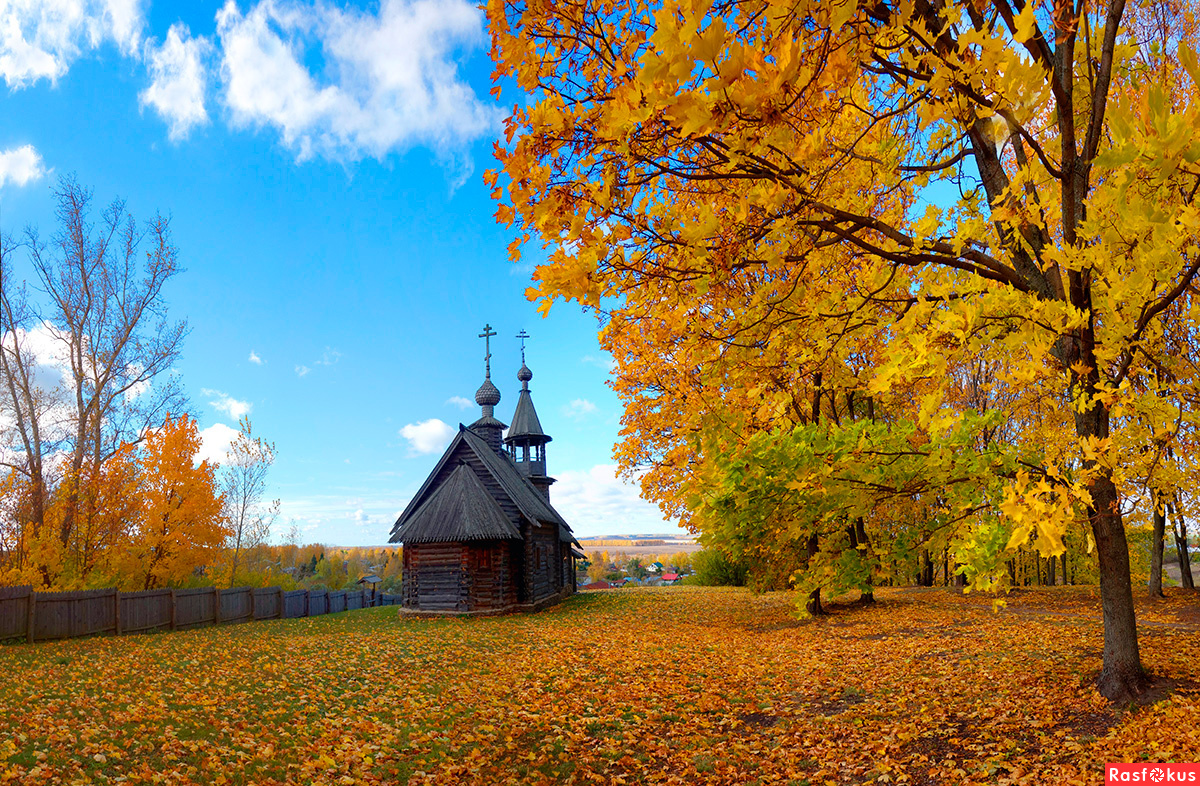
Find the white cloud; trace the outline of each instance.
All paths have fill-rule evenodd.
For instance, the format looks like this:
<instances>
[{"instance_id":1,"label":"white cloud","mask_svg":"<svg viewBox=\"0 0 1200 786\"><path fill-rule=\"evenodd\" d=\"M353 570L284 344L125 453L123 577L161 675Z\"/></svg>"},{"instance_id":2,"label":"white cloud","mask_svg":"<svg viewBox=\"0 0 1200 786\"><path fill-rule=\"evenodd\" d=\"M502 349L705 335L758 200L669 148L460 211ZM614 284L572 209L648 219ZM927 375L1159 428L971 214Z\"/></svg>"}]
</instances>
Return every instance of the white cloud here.
<instances>
[{"instance_id":1,"label":"white cloud","mask_svg":"<svg viewBox=\"0 0 1200 786\"><path fill-rule=\"evenodd\" d=\"M250 352L248 360L252 363L260 366L265 363L259 355L252 349Z\"/></svg>"},{"instance_id":2,"label":"white cloud","mask_svg":"<svg viewBox=\"0 0 1200 786\"><path fill-rule=\"evenodd\" d=\"M314 542L347 545L378 545L386 541L391 527L398 515L390 512L398 507L402 510L409 502L406 497L389 494L381 496L376 489L354 489L363 495L349 498L347 493L304 494L284 486L277 491L281 501L281 520L294 520L298 522L307 522L309 526L300 528L314 532L307 537Z\"/></svg>"},{"instance_id":3,"label":"white cloud","mask_svg":"<svg viewBox=\"0 0 1200 786\"><path fill-rule=\"evenodd\" d=\"M373 514L369 514L360 508L353 513L353 522L359 527L380 526L381 528L385 525L390 525L395 519L388 521L385 516Z\"/></svg>"},{"instance_id":4,"label":"white cloud","mask_svg":"<svg viewBox=\"0 0 1200 786\"><path fill-rule=\"evenodd\" d=\"M224 98L236 126L273 127L301 161L318 154L335 160L355 160L368 156L381 159L391 152L419 144L430 146L450 163L466 144L499 128L500 111L482 103L458 73L454 55L483 45L483 14L469 0L382 0L377 13L283 0L260 0L243 14L232 0L217 13L217 35L221 43ZM307 64L318 49L325 68L314 74Z\"/></svg>"},{"instance_id":5,"label":"white cloud","mask_svg":"<svg viewBox=\"0 0 1200 786\"><path fill-rule=\"evenodd\" d=\"M579 421L596 412L597 408L595 404L586 399L574 399L569 404L562 407L561 411L564 416L574 420Z\"/></svg>"},{"instance_id":6,"label":"white cloud","mask_svg":"<svg viewBox=\"0 0 1200 786\"><path fill-rule=\"evenodd\" d=\"M0 152L0 188L10 182L19 187L39 179L46 174L41 156L32 145L25 145L20 147Z\"/></svg>"},{"instance_id":7,"label":"white cloud","mask_svg":"<svg viewBox=\"0 0 1200 786\"><path fill-rule=\"evenodd\" d=\"M338 350L327 347L320 358L311 362L312 366L306 365L295 365L294 370L298 377L303 377L314 371L313 367L334 365L341 359L341 354Z\"/></svg>"},{"instance_id":8,"label":"white cloud","mask_svg":"<svg viewBox=\"0 0 1200 786\"><path fill-rule=\"evenodd\" d=\"M411 450L414 454L428 454L440 452L449 442L455 432L455 428L435 417L415 424L408 424L399 430L400 435L409 441Z\"/></svg>"},{"instance_id":9,"label":"white cloud","mask_svg":"<svg viewBox=\"0 0 1200 786\"><path fill-rule=\"evenodd\" d=\"M239 433L239 431L220 422L200 431L201 446L195 457L196 462L207 460L213 463L222 464L228 460L230 446Z\"/></svg>"},{"instance_id":10,"label":"white cloud","mask_svg":"<svg viewBox=\"0 0 1200 786\"><path fill-rule=\"evenodd\" d=\"M24 350L31 353L35 360L35 383L44 389L57 386L60 381L65 381L70 374L69 337L48 322L43 322L28 330L20 329L17 338ZM7 334L5 340L11 340Z\"/></svg>"},{"instance_id":11,"label":"white cloud","mask_svg":"<svg viewBox=\"0 0 1200 786\"><path fill-rule=\"evenodd\" d=\"M660 510L654 505L642 499L637 484L617 477L615 464L601 464L584 471L572 470L555 473L558 481L551 489L551 500L554 506L571 526L577 536L616 534L640 534L673 532L677 525L665 521Z\"/></svg>"},{"instance_id":12,"label":"white cloud","mask_svg":"<svg viewBox=\"0 0 1200 786\"><path fill-rule=\"evenodd\" d=\"M124 55L136 52L144 23L141 0L3 0L0 4L0 74L11 89L23 88L43 79L53 82L66 73L71 63L82 54L112 41Z\"/></svg>"},{"instance_id":13,"label":"white cloud","mask_svg":"<svg viewBox=\"0 0 1200 786\"><path fill-rule=\"evenodd\" d=\"M122 52L129 54L136 50L141 37L141 31L144 25L141 0L105 0L102 4L105 10L104 17L107 23L112 38L116 41Z\"/></svg>"},{"instance_id":14,"label":"white cloud","mask_svg":"<svg viewBox=\"0 0 1200 786\"><path fill-rule=\"evenodd\" d=\"M231 420L236 421L253 411L251 402L238 400L221 391L210 389L202 389L202 394L214 398L209 401L209 405L228 416Z\"/></svg>"},{"instance_id":15,"label":"white cloud","mask_svg":"<svg viewBox=\"0 0 1200 786\"><path fill-rule=\"evenodd\" d=\"M595 366L602 369L611 374L616 370L616 364L614 358L606 352L600 356L590 355L585 355L581 357L580 362L586 364Z\"/></svg>"},{"instance_id":16,"label":"white cloud","mask_svg":"<svg viewBox=\"0 0 1200 786\"><path fill-rule=\"evenodd\" d=\"M466 398L459 396L454 396L446 400L445 404L448 405L454 406L460 409L465 410L472 408L474 406L474 402Z\"/></svg>"},{"instance_id":17,"label":"white cloud","mask_svg":"<svg viewBox=\"0 0 1200 786\"><path fill-rule=\"evenodd\" d=\"M65 337L48 322L42 322L27 330L22 328L4 333L0 338L11 352L15 344L19 345L22 352L32 359L32 384L41 392L36 404L42 425L41 437L46 444L69 438L73 419L73 399L70 394L71 365ZM16 425L15 419L0 406L0 456L4 456L4 446L19 444L19 437L13 430Z\"/></svg>"},{"instance_id":18,"label":"white cloud","mask_svg":"<svg viewBox=\"0 0 1200 786\"><path fill-rule=\"evenodd\" d=\"M177 140L186 137L192 128L208 122L208 115L204 105L207 77L204 60L213 47L204 37L192 38L186 25L176 22L169 30L164 42L160 46L153 41L146 42L145 51L152 80L151 85L139 95L140 104L153 106L160 116L168 122L170 139Z\"/></svg>"}]
</instances>

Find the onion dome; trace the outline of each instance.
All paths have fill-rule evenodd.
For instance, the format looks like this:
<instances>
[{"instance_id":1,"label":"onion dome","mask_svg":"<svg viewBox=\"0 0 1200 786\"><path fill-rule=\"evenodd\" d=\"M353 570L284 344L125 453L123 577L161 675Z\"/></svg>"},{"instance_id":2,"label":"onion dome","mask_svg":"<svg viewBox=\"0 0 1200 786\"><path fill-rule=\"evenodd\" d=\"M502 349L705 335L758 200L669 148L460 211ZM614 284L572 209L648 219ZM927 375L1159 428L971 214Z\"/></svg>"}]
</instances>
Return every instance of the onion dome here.
<instances>
[{"instance_id":1,"label":"onion dome","mask_svg":"<svg viewBox=\"0 0 1200 786\"><path fill-rule=\"evenodd\" d=\"M532 372L524 363L517 374L518 380L523 383L527 383L534 377Z\"/></svg>"},{"instance_id":2,"label":"onion dome","mask_svg":"<svg viewBox=\"0 0 1200 786\"><path fill-rule=\"evenodd\" d=\"M475 400L478 405L483 406L494 406L500 402L501 398L500 392L491 381L488 376L475 394Z\"/></svg>"}]
</instances>

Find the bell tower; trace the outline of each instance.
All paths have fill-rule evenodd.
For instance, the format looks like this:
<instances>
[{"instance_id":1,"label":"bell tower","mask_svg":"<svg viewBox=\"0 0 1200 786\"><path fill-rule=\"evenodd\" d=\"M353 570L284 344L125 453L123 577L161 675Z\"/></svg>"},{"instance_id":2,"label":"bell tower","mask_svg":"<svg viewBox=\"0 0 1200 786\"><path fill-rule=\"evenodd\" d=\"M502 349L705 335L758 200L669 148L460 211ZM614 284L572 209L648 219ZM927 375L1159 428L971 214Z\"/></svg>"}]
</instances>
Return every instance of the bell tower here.
<instances>
[{"instance_id":1,"label":"bell tower","mask_svg":"<svg viewBox=\"0 0 1200 786\"><path fill-rule=\"evenodd\" d=\"M545 445L553 439L543 431L532 400L529 385L533 377L532 371L527 367L525 357L525 342L530 336L523 330L516 336L521 342L522 365L516 376L522 385L512 423L504 442L519 471L549 500L549 486L556 481L547 474Z\"/></svg>"}]
</instances>

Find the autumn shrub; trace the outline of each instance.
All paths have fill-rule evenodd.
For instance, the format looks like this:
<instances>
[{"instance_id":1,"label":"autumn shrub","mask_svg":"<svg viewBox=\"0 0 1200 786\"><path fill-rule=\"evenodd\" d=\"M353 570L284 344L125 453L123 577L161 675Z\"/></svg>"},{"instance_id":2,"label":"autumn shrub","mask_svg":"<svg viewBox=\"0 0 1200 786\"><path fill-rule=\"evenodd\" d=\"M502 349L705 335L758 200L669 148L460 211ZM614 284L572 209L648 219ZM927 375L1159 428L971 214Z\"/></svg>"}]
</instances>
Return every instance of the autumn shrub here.
<instances>
[{"instance_id":1,"label":"autumn shrub","mask_svg":"<svg viewBox=\"0 0 1200 786\"><path fill-rule=\"evenodd\" d=\"M722 550L710 547L695 553L692 557L692 565L695 572L693 576L686 578L683 583L692 585L705 586L746 586L749 572L746 564L729 556Z\"/></svg>"}]
</instances>

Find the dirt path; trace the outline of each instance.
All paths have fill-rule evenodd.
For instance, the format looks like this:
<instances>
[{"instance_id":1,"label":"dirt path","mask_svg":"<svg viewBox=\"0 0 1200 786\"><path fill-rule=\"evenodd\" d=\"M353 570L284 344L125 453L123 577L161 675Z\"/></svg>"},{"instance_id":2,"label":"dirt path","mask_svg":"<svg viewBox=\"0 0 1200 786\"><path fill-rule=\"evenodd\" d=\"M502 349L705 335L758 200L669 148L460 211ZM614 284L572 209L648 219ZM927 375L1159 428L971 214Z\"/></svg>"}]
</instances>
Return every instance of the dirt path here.
<instances>
[{"instance_id":1,"label":"dirt path","mask_svg":"<svg viewBox=\"0 0 1200 786\"><path fill-rule=\"evenodd\" d=\"M1172 580L1175 586L1181 586L1182 582L1181 575L1181 565L1176 561L1164 562L1164 574ZM1193 580L1200 578L1200 564L1193 563L1191 567L1192 571Z\"/></svg>"}]
</instances>

